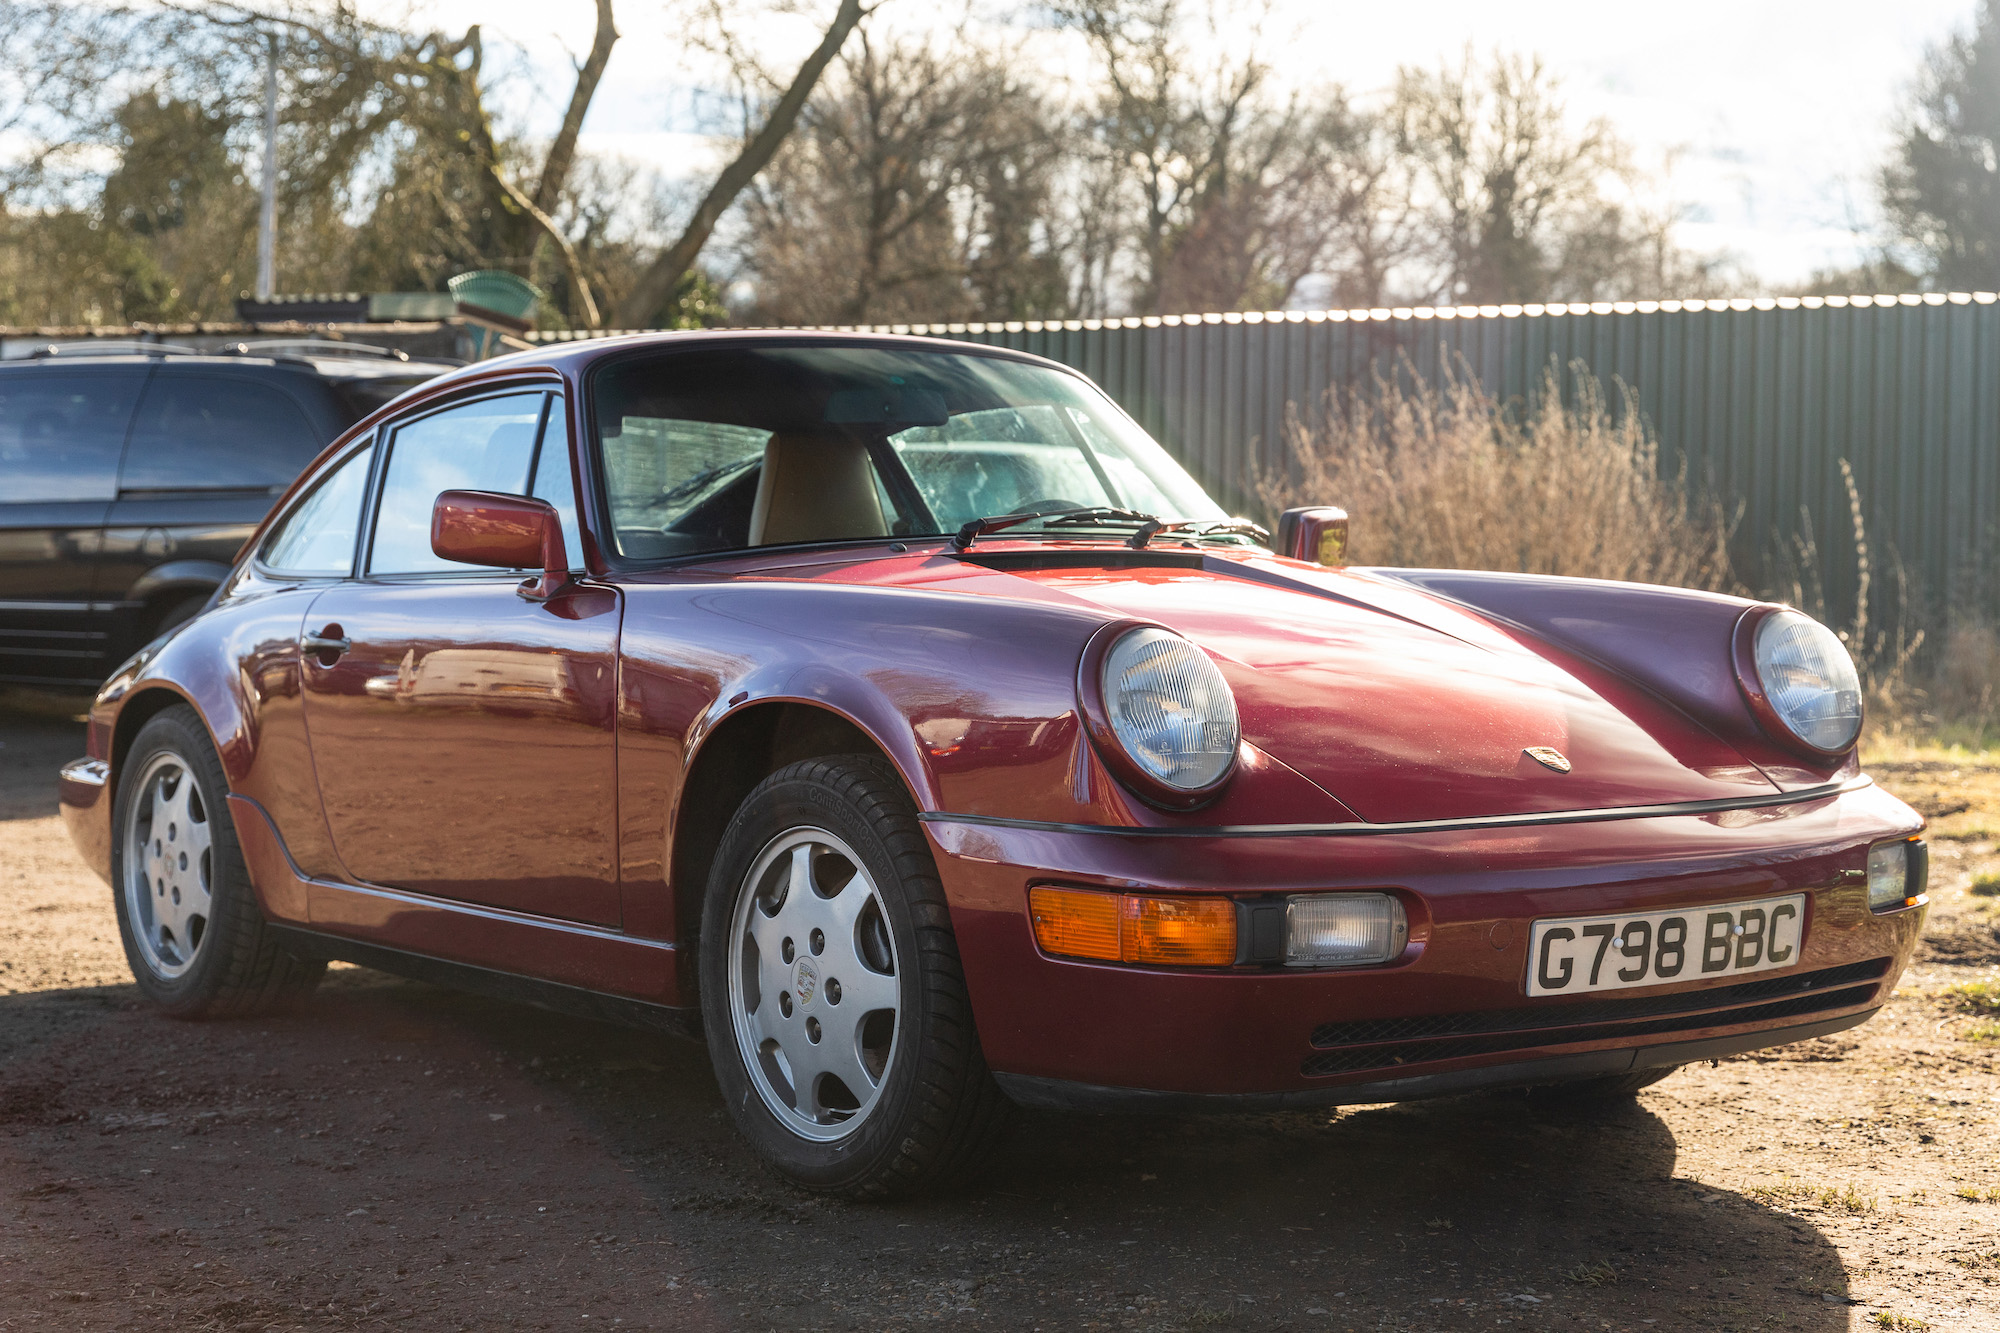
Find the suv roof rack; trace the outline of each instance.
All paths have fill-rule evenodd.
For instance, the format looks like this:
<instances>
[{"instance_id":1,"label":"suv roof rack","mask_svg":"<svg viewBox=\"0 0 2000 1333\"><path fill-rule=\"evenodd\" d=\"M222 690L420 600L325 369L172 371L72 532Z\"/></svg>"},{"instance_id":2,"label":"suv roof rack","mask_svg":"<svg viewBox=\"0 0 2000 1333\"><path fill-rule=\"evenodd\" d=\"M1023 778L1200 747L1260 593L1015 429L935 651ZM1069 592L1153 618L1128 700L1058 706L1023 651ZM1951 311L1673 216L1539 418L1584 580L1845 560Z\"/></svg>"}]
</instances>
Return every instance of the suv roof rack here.
<instances>
[{"instance_id":1,"label":"suv roof rack","mask_svg":"<svg viewBox=\"0 0 2000 1333\"><path fill-rule=\"evenodd\" d=\"M205 355L200 349L177 344L129 340L81 340L67 343L50 343L29 353L29 358L42 358L71 355L145 355L150 356Z\"/></svg>"},{"instance_id":2,"label":"suv roof rack","mask_svg":"<svg viewBox=\"0 0 2000 1333\"><path fill-rule=\"evenodd\" d=\"M250 355L375 358L409 362L410 355L403 351L370 344L320 339L271 339L232 344L225 350L235 354Z\"/></svg>"}]
</instances>

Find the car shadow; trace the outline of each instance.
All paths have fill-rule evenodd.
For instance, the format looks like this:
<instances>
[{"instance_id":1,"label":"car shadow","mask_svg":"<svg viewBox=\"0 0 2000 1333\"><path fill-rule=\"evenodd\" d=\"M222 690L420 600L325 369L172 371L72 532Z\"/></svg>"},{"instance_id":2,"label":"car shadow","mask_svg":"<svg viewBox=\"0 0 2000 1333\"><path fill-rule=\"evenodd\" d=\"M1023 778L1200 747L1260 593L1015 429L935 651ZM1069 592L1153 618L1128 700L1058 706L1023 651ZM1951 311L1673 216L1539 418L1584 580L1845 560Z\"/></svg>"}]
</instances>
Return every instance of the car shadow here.
<instances>
[{"instance_id":1,"label":"car shadow","mask_svg":"<svg viewBox=\"0 0 2000 1333\"><path fill-rule=\"evenodd\" d=\"M76 718L90 706L90 696L34 693L0 687L0 821L54 816L58 812L56 796L57 772L61 765L85 754L85 726Z\"/></svg>"},{"instance_id":2,"label":"car shadow","mask_svg":"<svg viewBox=\"0 0 2000 1333\"><path fill-rule=\"evenodd\" d=\"M1022 1113L979 1181L930 1199L871 1207L803 1194L762 1169L729 1123L700 1045L343 969L296 1013L235 1023L173 1024L140 1008L129 986L0 997L0 1192L37 1230L16 1232L24 1291L120 1292L149 1245L177 1257L182 1286L153 1287L152 1316L198 1315L223 1293L253 1315L275 1301L307 1328L360 1318L415 1327L441 1315L577 1328L580 1309L627 1328L867 1327L943 1315L995 1327L1443 1329L1518 1323L1627 1329L1762 1325L1846 1331L1848 1280L1833 1244L1805 1220L1678 1177L1672 1129L1641 1102L1598 1118L1550 1116L1519 1097L1490 1096L1322 1113L1158 1119Z\"/></svg>"}]
</instances>

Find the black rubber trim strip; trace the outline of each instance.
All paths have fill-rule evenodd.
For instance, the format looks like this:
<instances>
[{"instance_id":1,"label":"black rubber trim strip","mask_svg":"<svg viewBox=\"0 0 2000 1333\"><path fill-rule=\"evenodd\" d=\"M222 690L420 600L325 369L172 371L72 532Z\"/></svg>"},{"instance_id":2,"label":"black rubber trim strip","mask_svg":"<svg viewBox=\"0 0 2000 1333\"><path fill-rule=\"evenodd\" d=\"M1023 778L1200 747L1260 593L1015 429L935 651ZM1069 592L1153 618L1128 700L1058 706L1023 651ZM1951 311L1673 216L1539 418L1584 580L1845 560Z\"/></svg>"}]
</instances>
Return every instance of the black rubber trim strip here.
<instances>
[{"instance_id":1,"label":"black rubber trim strip","mask_svg":"<svg viewBox=\"0 0 2000 1333\"><path fill-rule=\"evenodd\" d=\"M1751 1023L1765 1023L1864 1004L1876 999L1877 986L1863 985L1837 990L1808 992L1770 1003L1719 1011L1679 1014L1653 1019L1524 1032L1472 1035L1412 1042L1341 1047L1312 1054L1302 1063L1300 1073L1313 1077L1386 1069L1531 1048L1597 1041L1611 1041Z\"/></svg>"},{"instance_id":2,"label":"black rubber trim strip","mask_svg":"<svg viewBox=\"0 0 2000 1333\"><path fill-rule=\"evenodd\" d=\"M1783 973L1720 987L1646 995L1607 992L1514 1008L1402 1017L1365 1019L1322 1024L1312 1032L1311 1045L1320 1049L1406 1043L1435 1039L1505 1033L1579 1032L1572 1040L1588 1040L1582 1031L1593 1025L1733 1008L1746 1004L1829 990L1884 977L1894 961L1885 957L1806 972Z\"/></svg>"},{"instance_id":3,"label":"black rubber trim strip","mask_svg":"<svg viewBox=\"0 0 2000 1333\"><path fill-rule=\"evenodd\" d=\"M308 958L352 963L423 982L591 1019L658 1030L695 1039L700 1037L699 1011L607 994L583 988L330 935L297 927L269 923L264 927L288 950Z\"/></svg>"},{"instance_id":4,"label":"black rubber trim strip","mask_svg":"<svg viewBox=\"0 0 2000 1333\"><path fill-rule=\"evenodd\" d=\"M1864 774L1848 780L1789 792L1652 805L1434 820L1373 823L1172 826L1153 827L1052 822L944 812L922 812L917 818L925 823L953 823L1049 832L1097 834L1131 837L1281 837L1314 836L1339 837L1401 835L1511 827L1561 825L1715 813L1805 803L1872 786L1872 779Z\"/></svg>"},{"instance_id":5,"label":"black rubber trim strip","mask_svg":"<svg viewBox=\"0 0 2000 1333\"><path fill-rule=\"evenodd\" d=\"M1591 1052L1392 1079L1379 1079L1333 1087L1268 1093L1204 1094L1094 1085L1059 1079L995 1072L994 1078L1013 1101L1034 1108L1115 1113L1235 1113L1418 1100L1490 1089L1547 1085L1627 1072L1632 1069L1682 1065L1806 1040L1847 1030L1867 1021L1877 1012L1876 1008L1793 1026L1679 1043Z\"/></svg>"}]
</instances>

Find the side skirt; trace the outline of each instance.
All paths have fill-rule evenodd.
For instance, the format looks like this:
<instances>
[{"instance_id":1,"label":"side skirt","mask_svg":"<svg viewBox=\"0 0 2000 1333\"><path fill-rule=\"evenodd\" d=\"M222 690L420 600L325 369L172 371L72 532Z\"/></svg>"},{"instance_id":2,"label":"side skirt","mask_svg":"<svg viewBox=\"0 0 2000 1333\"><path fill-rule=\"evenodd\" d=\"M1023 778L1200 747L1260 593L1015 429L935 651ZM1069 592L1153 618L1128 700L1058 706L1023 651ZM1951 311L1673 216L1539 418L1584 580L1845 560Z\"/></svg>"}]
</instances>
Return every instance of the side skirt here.
<instances>
[{"instance_id":1,"label":"side skirt","mask_svg":"<svg viewBox=\"0 0 2000 1333\"><path fill-rule=\"evenodd\" d=\"M265 928L291 952L317 960L346 962L434 985L620 1025L652 1029L700 1041L703 1030L698 1010L651 1003L469 964L442 959L273 922Z\"/></svg>"}]
</instances>

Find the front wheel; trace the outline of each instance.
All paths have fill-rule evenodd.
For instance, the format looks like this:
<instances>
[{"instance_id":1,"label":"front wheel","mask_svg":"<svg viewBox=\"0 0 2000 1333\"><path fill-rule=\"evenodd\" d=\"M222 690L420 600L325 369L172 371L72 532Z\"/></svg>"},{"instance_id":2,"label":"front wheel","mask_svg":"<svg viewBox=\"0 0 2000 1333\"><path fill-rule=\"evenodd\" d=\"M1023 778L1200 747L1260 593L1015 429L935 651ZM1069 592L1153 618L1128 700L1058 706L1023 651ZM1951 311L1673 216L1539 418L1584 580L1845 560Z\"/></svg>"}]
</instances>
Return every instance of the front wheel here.
<instances>
[{"instance_id":1,"label":"front wheel","mask_svg":"<svg viewBox=\"0 0 2000 1333\"><path fill-rule=\"evenodd\" d=\"M908 796L893 768L872 756L843 756L799 762L771 775L748 796L725 832L707 888L700 944L700 974L705 1028L719 1083L736 1124L767 1161L798 1186L861 1198L881 1198L936 1186L972 1166L997 1133L1009 1105L984 1066L941 884Z\"/></svg>"},{"instance_id":2,"label":"front wheel","mask_svg":"<svg viewBox=\"0 0 2000 1333\"><path fill-rule=\"evenodd\" d=\"M121 940L140 992L157 1008L174 1017L195 1018L258 1013L311 989L325 972L325 964L298 959L269 939L227 811L225 775L197 713L183 704L165 710L142 727L127 754L114 803L113 879Z\"/></svg>"}]
</instances>

